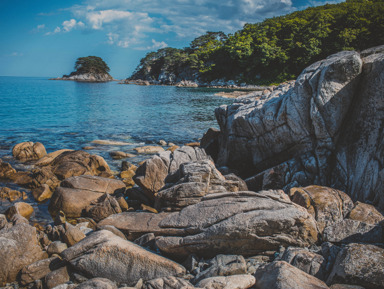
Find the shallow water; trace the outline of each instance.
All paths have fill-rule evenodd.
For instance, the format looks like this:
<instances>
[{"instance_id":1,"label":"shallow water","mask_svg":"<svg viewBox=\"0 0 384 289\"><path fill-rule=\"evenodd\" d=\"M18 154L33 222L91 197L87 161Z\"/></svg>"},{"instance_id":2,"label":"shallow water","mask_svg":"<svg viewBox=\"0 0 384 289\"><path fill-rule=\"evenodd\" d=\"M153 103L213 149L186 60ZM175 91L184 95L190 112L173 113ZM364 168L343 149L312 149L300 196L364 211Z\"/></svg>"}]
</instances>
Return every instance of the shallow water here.
<instances>
[{"instance_id":1,"label":"shallow water","mask_svg":"<svg viewBox=\"0 0 384 289\"><path fill-rule=\"evenodd\" d=\"M24 166L13 161L10 157L12 148L15 144L25 141L42 142L46 148L48 153L63 148L79 150L86 146L95 146L89 153L103 156L114 171L118 170L122 162L113 160L109 156L110 151L117 150L134 153L133 148L145 144L156 144L160 139L180 145L188 142L197 141L209 127L217 127L213 110L220 105L232 103L233 100L221 98L213 95L219 90L194 88L182 88L167 86L147 86L123 85L115 82L105 83L83 83L68 81L55 81L44 78L0 77L0 157L9 162L16 168L24 170ZM38 206L30 195L28 200L34 207L36 211L34 220L39 221L49 218L46 211L46 203ZM92 143L93 140L108 140L131 143L129 145L101 145ZM140 156L128 159L132 164L143 160L147 156ZM0 201L0 214L10 204ZM13 186L0 182L0 186Z\"/></svg>"}]
</instances>

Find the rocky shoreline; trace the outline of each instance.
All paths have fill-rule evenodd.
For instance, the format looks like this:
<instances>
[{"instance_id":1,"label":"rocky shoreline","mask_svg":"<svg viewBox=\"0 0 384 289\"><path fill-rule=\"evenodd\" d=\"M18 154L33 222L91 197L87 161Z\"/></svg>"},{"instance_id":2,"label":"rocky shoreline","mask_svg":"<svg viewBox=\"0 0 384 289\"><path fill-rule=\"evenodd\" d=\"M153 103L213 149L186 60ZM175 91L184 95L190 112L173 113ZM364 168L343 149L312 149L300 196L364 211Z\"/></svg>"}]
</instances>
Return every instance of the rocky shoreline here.
<instances>
[{"instance_id":1,"label":"rocky shoreline","mask_svg":"<svg viewBox=\"0 0 384 289\"><path fill-rule=\"evenodd\" d=\"M233 105L217 107L216 115L221 131L209 129L200 142L180 147L165 142L161 145L137 148L137 153L151 155L137 166L123 160L120 172L113 172L103 158L83 151L63 150L47 153L43 144L30 142L19 143L12 149L12 156L18 163L28 163L29 170L19 171L0 159L0 179L31 189L35 200L48 202L54 222L47 225L32 224L28 221L34 209L25 202L23 191L1 188L0 198L14 203L0 217L0 285L6 288L134 288L138 289L195 288L219 289L266 288L384 288L384 238L383 193L381 184L382 122L382 104L384 76L384 46L361 52L343 52L307 67L296 81L241 97ZM125 152L115 152L112 157L124 160L130 156Z\"/></svg>"}]
</instances>

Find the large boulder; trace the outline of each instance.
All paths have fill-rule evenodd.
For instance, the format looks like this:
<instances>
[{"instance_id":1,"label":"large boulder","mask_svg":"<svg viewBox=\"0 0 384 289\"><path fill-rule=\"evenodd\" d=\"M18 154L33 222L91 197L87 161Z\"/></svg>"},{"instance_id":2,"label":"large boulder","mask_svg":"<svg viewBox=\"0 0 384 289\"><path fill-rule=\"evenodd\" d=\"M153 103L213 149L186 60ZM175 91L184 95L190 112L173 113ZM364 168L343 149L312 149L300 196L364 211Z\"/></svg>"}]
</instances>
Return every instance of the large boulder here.
<instances>
[{"instance_id":1,"label":"large boulder","mask_svg":"<svg viewBox=\"0 0 384 289\"><path fill-rule=\"evenodd\" d=\"M40 280L53 271L60 268L64 266L60 258L56 257L51 257L51 258L40 260L31 264L28 265L23 268L20 273L20 282L23 286L24 285L31 283L36 280Z\"/></svg>"},{"instance_id":2,"label":"large boulder","mask_svg":"<svg viewBox=\"0 0 384 289\"><path fill-rule=\"evenodd\" d=\"M13 177L16 172L16 171L9 163L5 162L1 159L0 160L0 179L9 179Z\"/></svg>"},{"instance_id":3,"label":"large boulder","mask_svg":"<svg viewBox=\"0 0 384 289\"><path fill-rule=\"evenodd\" d=\"M375 225L379 224L384 221L384 217L382 213L381 213L373 206L372 205L359 202L356 202L353 208L350 212L348 216L348 218L354 220L364 222L370 224Z\"/></svg>"},{"instance_id":4,"label":"large boulder","mask_svg":"<svg viewBox=\"0 0 384 289\"><path fill-rule=\"evenodd\" d=\"M296 289L306 288L311 289L328 289L329 287L322 281L287 263L283 261L275 261L258 269L255 275L256 281L256 288L261 289L285 289L289 288Z\"/></svg>"},{"instance_id":5,"label":"large boulder","mask_svg":"<svg viewBox=\"0 0 384 289\"><path fill-rule=\"evenodd\" d=\"M49 211L55 217L59 211L63 211L67 217L75 218L80 216L85 213L86 208L90 206L94 202L95 202L106 193L109 194L120 193L125 191L125 184L119 180L93 176L75 176L64 180L56 190L52 196L49 206Z\"/></svg>"},{"instance_id":6,"label":"large boulder","mask_svg":"<svg viewBox=\"0 0 384 289\"><path fill-rule=\"evenodd\" d=\"M6 227L0 231L0 274L0 286L4 286L6 283L15 281L18 273L23 267L42 259L47 258L47 254L43 252L39 244L36 230L37 229L23 222L21 222L11 227Z\"/></svg>"},{"instance_id":7,"label":"large boulder","mask_svg":"<svg viewBox=\"0 0 384 289\"><path fill-rule=\"evenodd\" d=\"M47 154L45 148L43 144L39 142L34 143L32 142L23 142L18 144L13 147L12 152L13 156L18 160L25 161L33 160L37 160L41 158Z\"/></svg>"},{"instance_id":8,"label":"large boulder","mask_svg":"<svg viewBox=\"0 0 384 289\"><path fill-rule=\"evenodd\" d=\"M167 229L178 229L180 236L164 236L157 239L156 244L164 253L180 256L186 256L193 253L202 256L213 256L219 254L237 254L250 256L269 251L277 251L280 246L289 246L304 247L313 244L317 241L318 233L315 220L305 209L291 202L287 196L281 191L262 191L257 193L253 192L239 192L214 194L204 197L200 203L186 207L182 211L170 214L159 223L160 228Z\"/></svg>"},{"instance_id":9,"label":"large boulder","mask_svg":"<svg viewBox=\"0 0 384 289\"><path fill-rule=\"evenodd\" d=\"M323 185L339 189L350 195L352 199L371 203L384 208L384 172L379 163L383 150L383 140L381 136L382 122L384 118L382 95L384 79L384 54L382 50L370 50L361 54L351 51L338 53L311 65L302 72L293 86L273 91L270 95L262 99L249 99L216 109L216 117L220 126L219 149L218 163L241 171L244 176L258 175L257 189L272 188L280 188L289 189L296 186L307 186L311 184Z\"/></svg>"},{"instance_id":10,"label":"large boulder","mask_svg":"<svg viewBox=\"0 0 384 289\"><path fill-rule=\"evenodd\" d=\"M165 180L169 174L172 175L178 170L181 164L194 161L209 159L204 150L199 148L193 148L188 146L184 146L172 152L168 151L162 152L152 158L145 161L137 170L134 179L137 185L139 185L150 199L154 200L154 196L165 184Z\"/></svg>"},{"instance_id":11,"label":"large boulder","mask_svg":"<svg viewBox=\"0 0 384 289\"><path fill-rule=\"evenodd\" d=\"M327 281L328 284L340 283L345 284L360 285L367 289L380 289L384 288L384 249L373 245L354 244L350 244L341 250L338 255L331 273Z\"/></svg>"},{"instance_id":12,"label":"large boulder","mask_svg":"<svg viewBox=\"0 0 384 289\"><path fill-rule=\"evenodd\" d=\"M145 280L150 280L161 277L174 276L183 276L186 272L184 267L170 260L150 252L138 246L115 235L111 231L102 230L93 233L75 245L62 252L61 255L66 261L70 262L71 266L77 270L90 277L100 277L109 279L119 283L123 283L129 286L135 285L141 279Z\"/></svg>"},{"instance_id":13,"label":"large boulder","mask_svg":"<svg viewBox=\"0 0 384 289\"><path fill-rule=\"evenodd\" d=\"M304 188L292 188L290 191L291 200L307 209L310 214L316 219L320 233L323 232L325 227L341 221L344 219L351 210L353 206L353 202L348 195L341 191L330 188L318 186L309 186Z\"/></svg>"}]
</instances>

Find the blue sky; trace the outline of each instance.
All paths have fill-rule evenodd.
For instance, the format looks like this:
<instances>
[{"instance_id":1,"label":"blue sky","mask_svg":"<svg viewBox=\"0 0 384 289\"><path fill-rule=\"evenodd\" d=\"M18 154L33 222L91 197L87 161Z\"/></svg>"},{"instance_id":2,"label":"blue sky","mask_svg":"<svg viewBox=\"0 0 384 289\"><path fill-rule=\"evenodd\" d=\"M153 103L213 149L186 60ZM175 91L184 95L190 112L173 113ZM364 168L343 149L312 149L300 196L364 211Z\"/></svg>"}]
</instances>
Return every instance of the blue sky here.
<instances>
[{"instance_id":1,"label":"blue sky","mask_svg":"<svg viewBox=\"0 0 384 289\"><path fill-rule=\"evenodd\" d=\"M54 77L70 73L78 57L93 55L102 57L111 69L111 75L117 78L126 78L133 72L139 61L147 52L168 46L180 48L188 46L192 40L208 31L221 31L232 33L241 28L246 23L255 23L269 17L281 15L310 6L341 2L340 0L321 1L305 0L68 0L64 1L50 0L0 0L0 76L31 76Z\"/></svg>"}]
</instances>

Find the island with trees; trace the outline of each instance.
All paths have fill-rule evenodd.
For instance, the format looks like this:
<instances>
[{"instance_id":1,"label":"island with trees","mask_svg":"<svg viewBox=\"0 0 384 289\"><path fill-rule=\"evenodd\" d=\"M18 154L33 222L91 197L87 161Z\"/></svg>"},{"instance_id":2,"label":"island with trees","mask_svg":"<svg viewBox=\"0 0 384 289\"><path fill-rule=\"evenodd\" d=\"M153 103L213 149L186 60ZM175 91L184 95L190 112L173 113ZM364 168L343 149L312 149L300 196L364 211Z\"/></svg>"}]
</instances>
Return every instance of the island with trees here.
<instances>
[{"instance_id":1,"label":"island with trees","mask_svg":"<svg viewBox=\"0 0 384 289\"><path fill-rule=\"evenodd\" d=\"M86 57L79 57L76 61L75 66L75 70L68 75L64 75L60 78L54 78L54 80L70 80L74 81L95 82L103 82L112 81L113 77L109 73L110 69L106 63L104 62L102 58L95 56L90 56Z\"/></svg>"}]
</instances>

